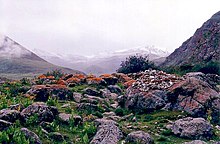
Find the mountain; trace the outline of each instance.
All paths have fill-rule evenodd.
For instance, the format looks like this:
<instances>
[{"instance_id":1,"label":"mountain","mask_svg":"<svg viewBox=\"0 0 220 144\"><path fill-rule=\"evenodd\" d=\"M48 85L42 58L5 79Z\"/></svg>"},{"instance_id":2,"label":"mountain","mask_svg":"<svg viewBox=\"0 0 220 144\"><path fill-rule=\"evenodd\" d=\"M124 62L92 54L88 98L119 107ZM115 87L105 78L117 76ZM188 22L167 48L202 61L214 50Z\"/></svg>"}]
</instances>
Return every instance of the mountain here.
<instances>
[{"instance_id":1,"label":"mountain","mask_svg":"<svg viewBox=\"0 0 220 144\"><path fill-rule=\"evenodd\" d=\"M60 69L64 72L73 73L79 73L81 72L77 71L67 68L65 68L58 66L54 65L48 62L29 50L25 48L19 44L8 37L6 36L1 35L0 38L0 74L1 76L5 76L11 78L15 76L19 78L21 76L28 75L32 76L41 73L45 73L49 71L54 70Z\"/></svg>"},{"instance_id":2,"label":"mountain","mask_svg":"<svg viewBox=\"0 0 220 144\"><path fill-rule=\"evenodd\" d=\"M111 73L115 72L120 66L122 60L123 61L129 56L137 54L146 55L148 55L150 60L154 61L155 60L157 65L163 62L165 57L169 55L169 53L159 49L153 46L143 46L141 47L134 48L130 49L127 49L116 51L99 53L99 54L88 57L76 55L61 55L48 52L44 52L40 50L35 49L33 51L46 60L54 64L76 69L80 70L86 73L91 73L99 75L100 74L107 73Z\"/></svg>"},{"instance_id":3,"label":"mountain","mask_svg":"<svg viewBox=\"0 0 220 144\"><path fill-rule=\"evenodd\" d=\"M211 61L215 61L219 62L220 60L220 12L217 12L198 29L196 31L192 37L191 37L187 40L178 48L170 55L166 58L165 62L161 65L166 67L173 66L179 66L187 64L191 64L206 63Z\"/></svg>"}]
</instances>

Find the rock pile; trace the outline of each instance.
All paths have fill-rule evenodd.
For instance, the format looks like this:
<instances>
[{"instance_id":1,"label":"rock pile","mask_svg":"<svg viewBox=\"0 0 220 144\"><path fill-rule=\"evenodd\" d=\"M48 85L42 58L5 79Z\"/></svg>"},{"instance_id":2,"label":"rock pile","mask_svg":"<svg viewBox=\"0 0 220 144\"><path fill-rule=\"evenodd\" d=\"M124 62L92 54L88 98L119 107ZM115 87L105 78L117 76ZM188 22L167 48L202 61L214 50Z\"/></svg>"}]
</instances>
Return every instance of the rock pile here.
<instances>
[{"instance_id":1,"label":"rock pile","mask_svg":"<svg viewBox=\"0 0 220 144\"><path fill-rule=\"evenodd\" d=\"M161 90L166 89L170 87L176 83L184 79L183 77L179 77L173 74L168 74L162 71L154 70L147 70L144 72L135 73L128 75L131 77L135 79L137 81L132 84L132 88L137 89L139 89L139 91L146 92L150 91L151 90L157 89Z\"/></svg>"}]
</instances>

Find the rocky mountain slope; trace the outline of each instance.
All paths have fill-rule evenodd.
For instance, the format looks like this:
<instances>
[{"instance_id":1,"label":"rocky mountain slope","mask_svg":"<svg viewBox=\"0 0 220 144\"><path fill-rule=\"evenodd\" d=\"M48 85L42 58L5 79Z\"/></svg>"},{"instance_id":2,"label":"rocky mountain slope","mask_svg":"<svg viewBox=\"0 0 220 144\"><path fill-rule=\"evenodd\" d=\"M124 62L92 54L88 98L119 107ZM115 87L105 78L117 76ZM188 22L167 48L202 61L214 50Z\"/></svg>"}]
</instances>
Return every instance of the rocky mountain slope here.
<instances>
[{"instance_id":1,"label":"rocky mountain slope","mask_svg":"<svg viewBox=\"0 0 220 144\"><path fill-rule=\"evenodd\" d=\"M137 54L145 55L149 55L149 59L156 62L156 64L159 64L163 62L165 57L169 55L169 53L153 46L147 46L143 47L139 47L130 49L126 49L118 51L109 52L101 53L100 54L89 57L80 56L76 55L62 55L56 54L49 52L44 52L40 50L35 49L33 51L46 60L52 63L57 65L61 65L66 67L80 70L86 73L91 73L99 75L105 73L111 73L115 72L120 66L122 60L123 61L129 56Z\"/></svg>"},{"instance_id":2,"label":"rocky mountain slope","mask_svg":"<svg viewBox=\"0 0 220 144\"><path fill-rule=\"evenodd\" d=\"M133 73L127 75L122 73L104 74L99 76L78 74L63 74L59 73L43 74L34 79L23 79L19 81L9 81L5 79L1 79L0 92L0 143L33 143L37 144L58 143L101 144L129 144L133 143L138 144L169 144L173 143L178 144L218 144L220 140L220 76L212 74L194 73L189 73L181 77L173 74L169 74L162 71L154 70L146 70L145 72Z\"/></svg>"},{"instance_id":3,"label":"rocky mountain slope","mask_svg":"<svg viewBox=\"0 0 220 144\"><path fill-rule=\"evenodd\" d=\"M68 72L75 73L80 71L75 71L68 68L64 68L59 66L54 65L46 61L35 54L14 41L13 40L6 36L0 36L0 74L10 78L10 74L13 75L17 75L19 78L19 75L24 74L30 74L28 75L43 73L47 72L52 70L59 69L65 72Z\"/></svg>"},{"instance_id":4,"label":"rocky mountain slope","mask_svg":"<svg viewBox=\"0 0 220 144\"><path fill-rule=\"evenodd\" d=\"M177 49L169 56L168 56L166 60L162 65L163 66L180 66L186 64L193 64L202 63L202 62L206 63L210 61L220 61L220 12L218 12L215 14L198 29L196 31L192 37L191 37L187 40Z\"/></svg>"}]
</instances>

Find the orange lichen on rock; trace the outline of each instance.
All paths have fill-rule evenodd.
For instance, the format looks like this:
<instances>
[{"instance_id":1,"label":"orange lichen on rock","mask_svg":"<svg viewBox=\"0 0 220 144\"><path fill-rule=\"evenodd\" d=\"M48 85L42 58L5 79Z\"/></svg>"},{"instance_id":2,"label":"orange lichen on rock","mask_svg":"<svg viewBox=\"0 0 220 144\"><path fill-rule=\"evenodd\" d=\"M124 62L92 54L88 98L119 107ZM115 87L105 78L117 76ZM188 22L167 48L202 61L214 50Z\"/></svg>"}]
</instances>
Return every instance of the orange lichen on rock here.
<instances>
[{"instance_id":1,"label":"orange lichen on rock","mask_svg":"<svg viewBox=\"0 0 220 144\"><path fill-rule=\"evenodd\" d=\"M81 80L77 78L72 77L68 79L65 81L68 83L80 83Z\"/></svg>"},{"instance_id":2,"label":"orange lichen on rock","mask_svg":"<svg viewBox=\"0 0 220 144\"><path fill-rule=\"evenodd\" d=\"M132 86L133 83L137 81L135 80L131 80L129 81L128 81L123 84L124 86L124 87L128 88L128 87Z\"/></svg>"},{"instance_id":3,"label":"orange lichen on rock","mask_svg":"<svg viewBox=\"0 0 220 144\"><path fill-rule=\"evenodd\" d=\"M54 80L56 78L53 76L47 76L46 78L50 80Z\"/></svg>"},{"instance_id":4,"label":"orange lichen on rock","mask_svg":"<svg viewBox=\"0 0 220 144\"><path fill-rule=\"evenodd\" d=\"M100 78L109 78L114 77L110 74L104 74L100 75Z\"/></svg>"},{"instance_id":5,"label":"orange lichen on rock","mask_svg":"<svg viewBox=\"0 0 220 144\"><path fill-rule=\"evenodd\" d=\"M72 76L75 78L77 78L81 80L86 78L86 76L82 74L76 74Z\"/></svg>"},{"instance_id":6,"label":"orange lichen on rock","mask_svg":"<svg viewBox=\"0 0 220 144\"><path fill-rule=\"evenodd\" d=\"M63 80L61 79L57 81L57 84L62 85L66 85L66 82Z\"/></svg>"},{"instance_id":7,"label":"orange lichen on rock","mask_svg":"<svg viewBox=\"0 0 220 144\"><path fill-rule=\"evenodd\" d=\"M39 74L38 79L46 79L47 77L43 74L41 75L40 76Z\"/></svg>"}]
</instances>

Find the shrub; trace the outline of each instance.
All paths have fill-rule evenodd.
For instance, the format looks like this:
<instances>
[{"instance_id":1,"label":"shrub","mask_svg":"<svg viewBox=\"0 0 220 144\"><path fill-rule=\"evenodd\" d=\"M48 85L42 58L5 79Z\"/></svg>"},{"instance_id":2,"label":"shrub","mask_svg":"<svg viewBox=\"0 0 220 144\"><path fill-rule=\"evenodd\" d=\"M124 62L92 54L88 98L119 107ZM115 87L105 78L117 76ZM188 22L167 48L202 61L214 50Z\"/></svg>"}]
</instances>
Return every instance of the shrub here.
<instances>
[{"instance_id":1,"label":"shrub","mask_svg":"<svg viewBox=\"0 0 220 144\"><path fill-rule=\"evenodd\" d=\"M128 74L129 73L134 73L146 70L151 68L155 68L154 64L153 63L149 61L148 56L144 56L136 54L137 55L130 56L124 61L122 61L121 65L119 66L121 66L117 71L117 72L122 73Z\"/></svg>"}]
</instances>

